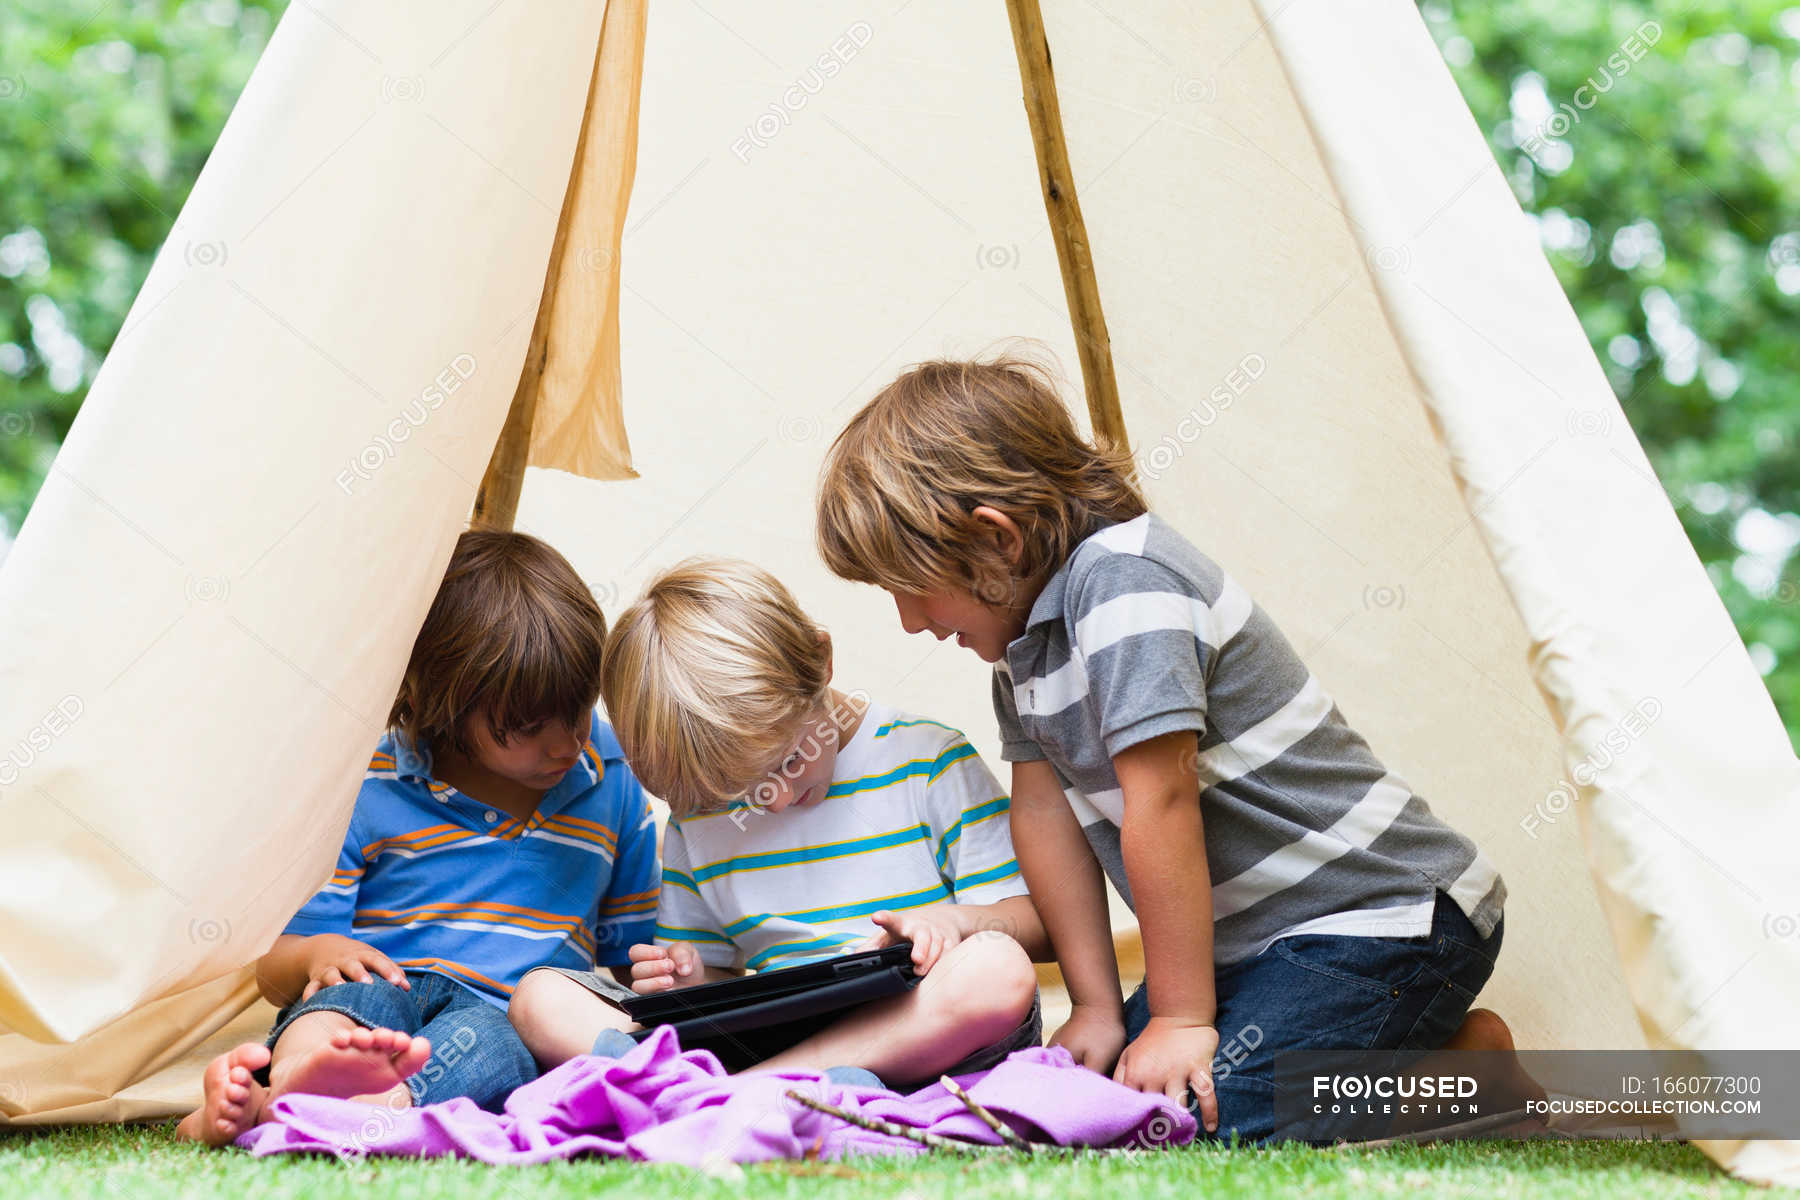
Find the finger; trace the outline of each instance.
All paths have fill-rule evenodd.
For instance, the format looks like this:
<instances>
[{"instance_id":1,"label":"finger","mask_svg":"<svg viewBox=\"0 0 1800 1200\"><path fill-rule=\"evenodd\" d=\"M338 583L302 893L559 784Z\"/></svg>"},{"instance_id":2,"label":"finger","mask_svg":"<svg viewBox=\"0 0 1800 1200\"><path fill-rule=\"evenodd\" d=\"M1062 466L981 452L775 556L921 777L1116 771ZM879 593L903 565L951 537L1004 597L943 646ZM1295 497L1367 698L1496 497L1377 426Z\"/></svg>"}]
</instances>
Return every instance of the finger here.
<instances>
[{"instance_id":1,"label":"finger","mask_svg":"<svg viewBox=\"0 0 1800 1200\"><path fill-rule=\"evenodd\" d=\"M320 972L316 978L320 989L338 985L345 981L336 966L328 966Z\"/></svg>"},{"instance_id":2,"label":"finger","mask_svg":"<svg viewBox=\"0 0 1800 1200\"><path fill-rule=\"evenodd\" d=\"M391 983L404 989L409 989L410 985L403 971L387 956L378 952L373 952L370 958L366 960L378 974Z\"/></svg>"},{"instance_id":3,"label":"finger","mask_svg":"<svg viewBox=\"0 0 1800 1200\"><path fill-rule=\"evenodd\" d=\"M630 946L628 950L628 956L634 962L640 962L652 959L666 957L666 951L664 947L650 943L643 943Z\"/></svg>"},{"instance_id":4,"label":"finger","mask_svg":"<svg viewBox=\"0 0 1800 1200\"><path fill-rule=\"evenodd\" d=\"M1201 1123L1209 1133L1216 1132L1219 1124L1218 1097L1209 1073L1196 1073L1190 1082L1191 1087L1199 1108Z\"/></svg>"},{"instance_id":5,"label":"finger","mask_svg":"<svg viewBox=\"0 0 1800 1200\"><path fill-rule=\"evenodd\" d=\"M634 979L641 980L671 976L673 972L673 964L666 958L657 960L634 963L631 970Z\"/></svg>"},{"instance_id":6,"label":"finger","mask_svg":"<svg viewBox=\"0 0 1800 1200\"><path fill-rule=\"evenodd\" d=\"M647 995L654 994L672 989L675 985L672 977L665 975L635 980L632 985L633 991L641 995Z\"/></svg>"},{"instance_id":7,"label":"finger","mask_svg":"<svg viewBox=\"0 0 1800 1200\"><path fill-rule=\"evenodd\" d=\"M900 936L899 919L891 910L879 910L870 917L872 923Z\"/></svg>"},{"instance_id":8,"label":"finger","mask_svg":"<svg viewBox=\"0 0 1800 1200\"><path fill-rule=\"evenodd\" d=\"M302 1002L310 999L314 993L318 991L320 987L319 981L310 979L303 991L301 998Z\"/></svg>"},{"instance_id":9,"label":"finger","mask_svg":"<svg viewBox=\"0 0 1800 1200\"><path fill-rule=\"evenodd\" d=\"M344 964L344 974L351 981L367 983L371 981L369 973L364 965L360 960L352 959Z\"/></svg>"}]
</instances>

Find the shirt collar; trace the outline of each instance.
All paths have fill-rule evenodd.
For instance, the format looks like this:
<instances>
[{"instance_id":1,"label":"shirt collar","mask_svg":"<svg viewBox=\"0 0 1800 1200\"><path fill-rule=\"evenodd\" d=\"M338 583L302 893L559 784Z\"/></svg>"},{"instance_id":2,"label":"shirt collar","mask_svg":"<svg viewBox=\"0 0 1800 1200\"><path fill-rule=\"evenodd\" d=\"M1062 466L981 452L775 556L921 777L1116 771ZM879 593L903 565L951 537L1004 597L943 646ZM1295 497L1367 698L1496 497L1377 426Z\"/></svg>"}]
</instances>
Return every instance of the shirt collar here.
<instances>
[{"instance_id":1,"label":"shirt collar","mask_svg":"<svg viewBox=\"0 0 1800 1200\"><path fill-rule=\"evenodd\" d=\"M609 764L623 763L623 751L611 729L596 713L591 719L589 736L578 761L546 797L561 791L573 780L581 782L580 790L597 785L604 779ZM397 728L390 733L391 748L395 762L395 776L402 780L417 782L431 788L440 786L431 774L432 760L429 748L414 745L403 731Z\"/></svg>"},{"instance_id":2,"label":"shirt collar","mask_svg":"<svg viewBox=\"0 0 1800 1200\"><path fill-rule=\"evenodd\" d=\"M1048 580L1031 606L1027 620L1027 630L1044 623L1059 619L1064 615L1066 595L1072 563L1083 545L1106 530L1114 527L1113 523L1093 526L1076 545L1064 561Z\"/></svg>"},{"instance_id":3,"label":"shirt collar","mask_svg":"<svg viewBox=\"0 0 1800 1200\"><path fill-rule=\"evenodd\" d=\"M1027 631L1038 625L1062 618L1065 594L1067 588L1071 556L1050 577L1033 602L1029 612L1026 624Z\"/></svg>"}]
</instances>

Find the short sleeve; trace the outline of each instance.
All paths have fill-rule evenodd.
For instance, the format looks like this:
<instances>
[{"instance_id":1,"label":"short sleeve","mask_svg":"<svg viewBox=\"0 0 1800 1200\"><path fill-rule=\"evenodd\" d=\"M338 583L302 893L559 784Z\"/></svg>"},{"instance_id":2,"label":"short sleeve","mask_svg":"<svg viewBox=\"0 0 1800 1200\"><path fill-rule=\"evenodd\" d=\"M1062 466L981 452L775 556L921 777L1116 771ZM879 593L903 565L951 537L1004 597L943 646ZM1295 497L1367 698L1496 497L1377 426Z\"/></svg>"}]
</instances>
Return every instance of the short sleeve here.
<instances>
[{"instance_id":1,"label":"short sleeve","mask_svg":"<svg viewBox=\"0 0 1800 1200\"><path fill-rule=\"evenodd\" d=\"M662 875L657 861L655 820L640 784L631 777L617 830L617 844L609 883L600 901L595 924L596 966L616 966L628 963L630 946L653 941Z\"/></svg>"},{"instance_id":2,"label":"short sleeve","mask_svg":"<svg viewBox=\"0 0 1800 1200\"><path fill-rule=\"evenodd\" d=\"M926 783L926 799L939 874L956 903L989 904L1027 891L1011 843L1009 825L1010 798L972 746L960 734L940 752Z\"/></svg>"},{"instance_id":3,"label":"short sleeve","mask_svg":"<svg viewBox=\"0 0 1800 1200\"><path fill-rule=\"evenodd\" d=\"M1001 742L1001 758L1007 762L1042 761L1046 756L1040 747L1025 733L1018 712L1010 675L1003 665L995 664L992 683L992 699Z\"/></svg>"},{"instance_id":4,"label":"short sleeve","mask_svg":"<svg viewBox=\"0 0 1800 1200\"><path fill-rule=\"evenodd\" d=\"M336 934L347 937L352 936L353 916L360 883L367 868L358 822L353 812L335 867L327 883L295 913L282 932L298 936Z\"/></svg>"},{"instance_id":5,"label":"short sleeve","mask_svg":"<svg viewBox=\"0 0 1800 1200\"><path fill-rule=\"evenodd\" d=\"M1108 757L1115 756L1134 745L1174 731L1202 732L1207 728L1206 663L1218 649L1204 642L1209 610L1194 584L1164 564L1130 554L1109 554L1095 560L1073 584L1073 650L1082 663Z\"/></svg>"},{"instance_id":6,"label":"short sleeve","mask_svg":"<svg viewBox=\"0 0 1800 1200\"><path fill-rule=\"evenodd\" d=\"M725 933L715 914L699 892L680 822L671 818L664 835L661 893L654 934L658 943L686 942L693 945L705 965L724 968L740 967L738 947Z\"/></svg>"}]
</instances>

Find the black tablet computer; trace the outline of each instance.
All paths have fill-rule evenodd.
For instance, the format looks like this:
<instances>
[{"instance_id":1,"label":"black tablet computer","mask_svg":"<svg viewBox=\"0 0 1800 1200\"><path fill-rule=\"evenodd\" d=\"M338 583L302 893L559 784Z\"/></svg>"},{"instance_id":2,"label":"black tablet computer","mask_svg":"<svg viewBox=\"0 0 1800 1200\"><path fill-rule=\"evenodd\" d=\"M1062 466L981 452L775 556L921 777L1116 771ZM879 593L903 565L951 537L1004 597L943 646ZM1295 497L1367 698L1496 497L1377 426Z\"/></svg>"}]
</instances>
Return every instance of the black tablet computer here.
<instances>
[{"instance_id":1,"label":"black tablet computer","mask_svg":"<svg viewBox=\"0 0 1800 1200\"><path fill-rule=\"evenodd\" d=\"M842 955L726 980L622 999L620 1007L635 1020L645 1026L684 1022L696 1018L717 1018L729 1013L823 989L839 991L843 985L868 977L892 975L903 987L916 981L911 962L912 942L902 942L882 949Z\"/></svg>"}]
</instances>

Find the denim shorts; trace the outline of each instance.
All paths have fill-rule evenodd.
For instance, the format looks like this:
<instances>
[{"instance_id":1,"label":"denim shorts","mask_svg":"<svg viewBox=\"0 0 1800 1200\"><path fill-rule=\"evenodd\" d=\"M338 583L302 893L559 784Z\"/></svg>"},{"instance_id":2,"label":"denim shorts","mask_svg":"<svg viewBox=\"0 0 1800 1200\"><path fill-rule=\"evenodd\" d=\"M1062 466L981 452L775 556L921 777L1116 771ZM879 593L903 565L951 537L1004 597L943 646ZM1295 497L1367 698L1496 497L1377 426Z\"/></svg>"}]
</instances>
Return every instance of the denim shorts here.
<instances>
[{"instance_id":1,"label":"denim shorts","mask_svg":"<svg viewBox=\"0 0 1800 1200\"><path fill-rule=\"evenodd\" d=\"M1218 1137L1258 1144L1275 1138L1274 1063L1276 1055L1299 1050L1436 1050L1453 1036L1492 971L1503 935L1500 925L1484 940L1453 900L1439 892L1430 933L1409 939L1307 934L1279 939L1258 955L1216 970L1215 982L1220 1050L1212 1072L1220 1113ZM1150 1017L1146 986L1140 986L1125 1004L1127 1042L1142 1034Z\"/></svg>"},{"instance_id":2,"label":"denim shorts","mask_svg":"<svg viewBox=\"0 0 1800 1200\"><path fill-rule=\"evenodd\" d=\"M347 982L319 989L313 996L281 1010L266 1042L272 1048L294 1019L311 1012L336 1012L365 1027L391 1029L428 1038L433 1051L424 1066L406 1081L416 1106L467 1096L486 1110L498 1112L514 1088L538 1078L537 1065L501 1009L448 977L427 971L405 971L410 991L379 978L366 982Z\"/></svg>"}]
</instances>

